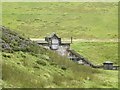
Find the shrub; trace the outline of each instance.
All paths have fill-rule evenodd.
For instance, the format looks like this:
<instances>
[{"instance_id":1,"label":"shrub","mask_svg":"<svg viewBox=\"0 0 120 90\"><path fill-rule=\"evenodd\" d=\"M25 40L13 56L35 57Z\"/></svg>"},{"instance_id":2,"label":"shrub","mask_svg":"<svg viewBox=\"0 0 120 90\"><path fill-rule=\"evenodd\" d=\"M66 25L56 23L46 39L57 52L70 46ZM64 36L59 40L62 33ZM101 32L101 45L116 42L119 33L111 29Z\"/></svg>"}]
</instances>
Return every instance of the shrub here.
<instances>
[{"instance_id":1,"label":"shrub","mask_svg":"<svg viewBox=\"0 0 120 90\"><path fill-rule=\"evenodd\" d=\"M56 66L58 65L54 62L50 62L50 65Z\"/></svg>"},{"instance_id":2,"label":"shrub","mask_svg":"<svg viewBox=\"0 0 120 90\"><path fill-rule=\"evenodd\" d=\"M8 52L7 54L3 53L2 56L4 57L11 58L11 56Z\"/></svg>"},{"instance_id":3,"label":"shrub","mask_svg":"<svg viewBox=\"0 0 120 90\"><path fill-rule=\"evenodd\" d=\"M60 66L62 70L66 70L68 68L64 65L62 65Z\"/></svg>"},{"instance_id":4,"label":"shrub","mask_svg":"<svg viewBox=\"0 0 120 90\"><path fill-rule=\"evenodd\" d=\"M40 67L36 65L35 65L32 67L39 69Z\"/></svg>"},{"instance_id":5,"label":"shrub","mask_svg":"<svg viewBox=\"0 0 120 90\"><path fill-rule=\"evenodd\" d=\"M46 62L42 60L38 60L36 61L38 65L39 64L45 66L46 66Z\"/></svg>"}]
</instances>

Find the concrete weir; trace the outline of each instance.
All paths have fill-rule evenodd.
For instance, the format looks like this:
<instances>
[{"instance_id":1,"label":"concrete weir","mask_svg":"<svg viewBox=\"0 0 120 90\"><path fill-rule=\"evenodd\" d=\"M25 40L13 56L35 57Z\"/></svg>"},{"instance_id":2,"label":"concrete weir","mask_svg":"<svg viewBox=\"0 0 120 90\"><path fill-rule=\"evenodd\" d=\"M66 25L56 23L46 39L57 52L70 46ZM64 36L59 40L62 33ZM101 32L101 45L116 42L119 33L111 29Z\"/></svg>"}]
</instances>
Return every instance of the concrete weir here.
<instances>
[{"instance_id":1,"label":"concrete weir","mask_svg":"<svg viewBox=\"0 0 120 90\"><path fill-rule=\"evenodd\" d=\"M63 56L65 56L71 60L78 63L79 64L80 64L94 68L102 68L106 70L118 70L118 67L120 66L113 66L113 63L105 63L105 61L102 65L98 66L100 65L95 65L93 64L88 60L81 55L75 51L70 49L70 44L72 43L72 38L72 36L70 40L71 40L71 41L66 41L62 41L60 37L59 37L54 33L53 33L49 36L45 37L45 39L32 39L32 41L34 41L45 48L48 49L55 51L60 55Z\"/></svg>"}]
</instances>

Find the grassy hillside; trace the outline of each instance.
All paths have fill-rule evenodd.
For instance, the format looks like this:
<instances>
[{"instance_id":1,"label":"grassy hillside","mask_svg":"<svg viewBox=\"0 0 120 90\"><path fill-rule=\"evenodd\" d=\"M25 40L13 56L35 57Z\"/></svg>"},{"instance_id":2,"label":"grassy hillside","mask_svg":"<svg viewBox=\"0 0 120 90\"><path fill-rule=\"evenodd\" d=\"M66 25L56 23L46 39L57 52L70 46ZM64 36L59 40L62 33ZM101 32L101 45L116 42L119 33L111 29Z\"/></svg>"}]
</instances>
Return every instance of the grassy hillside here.
<instances>
[{"instance_id":1,"label":"grassy hillside","mask_svg":"<svg viewBox=\"0 0 120 90\"><path fill-rule=\"evenodd\" d=\"M72 50L73 49L85 57L89 60L94 64L101 64L106 61L111 61L115 64L118 65L118 43L114 42L75 42L77 43L73 43L71 46Z\"/></svg>"},{"instance_id":2,"label":"grassy hillside","mask_svg":"<svg viewBox=\"0 0 120 90\"><path fill-rule=\"evenodd\" d=\"M69 38L72 36L75 38L87 38L85 39L92 38L100 38L104 39L109 38L117 38L118 36L118 21L117 23L118 17L118 4L116 3L101 3L103 2L95 3L86 3L82 2L76 3L70 2L72 3L67 2L63 2L59 3L55 2L48 2L50 3L44 2L19 2L15 3L11 2L12 3L6 2L2 3L3 7L2 8L2 13L3 25L9 27L9 28L14 30L24 36L32 38L42 38L47 35L45 34L50 34L51 32L55 32L59 34L59 36L60 36L64 38Z\"/></svg>"},{"instance_id":3,"label":"grassy hillside","mask_svg":"<svg viewBox=\"0 0 120 90\"><path fill-rule=\"evenodd\" d=\"M27 53L19 52L12 53L14 54L3 53L3 56L7 56L7 58L5 57L3 57L4 62L3 65L3 79L2 83L3 83L2 87L19 87L28 88L32 87L33 88L39 87L50 88L48 87L54 88L58 88L56 87L63 88L117 88L118 82L118 77L117 79L118 73L117 71L110 71L96 70L86 67L78 65L72 62L68 61L64 65L68 64L69 62L69 66L66 69L55 63L51 63L47 61L43 58L43 59L33 56ZM58 62L62 62L64 60L60 59L62 60ZM24 56L24 57L22 56L23 54ZM41 56L42 58L42 55Z\"/></svg>"},{"instance_id":4,"label":"grassy hillside","mask_svg":"<svg viewBox=\"0 0 120 90\"><path fill-rule=\"evenodd\" d=\"M3 73L3 77L2 81L0 81L2 83L2 87L22 87L26 88L35 87L43 87L47 88L50 87L55 88L53 87L60 88L85 88L117 88L118 82L118 77L117 79L118 73L118 71L107 71L96 69L92 69L92 68L80 65L77 64L71 61L64 57L62 57L56 54L55 52L43 49L44 48L40 47L35 43L29 40L22 37L16 33L14 32L12 32L4 27L2 29L3 34L2 39L2 47L3 66L2 64L3 68L2 73ZM11 42L8 41L11 39ZM22 44L22 48L21 46ZM26 46L27 44L27 48ZM34 49L33 47L34 45Z\"/></svg>"},{"instance_id":5,"label":"grassy hillside","mask_svg":"<svg viewBox=\"0 0 120 90\"><path fill-rule=\"evenodd\" d=\"M4 2L2 9L2 24L5 26L10 28L11 30L1 26L3 32L2 41L2 49L3 65L3 80L0 80L0 83L2 83L2 87L16 87L31 88L42 87L46 88L50 87L55 88L117 88L118 84L118 71L113 71L98 69L92 69L92 68L80 65L69 60L65 57L62 57L52 51L44 49L34 42L30 41L29 38L43 38L52 32L56 32L60 37L65 38L70 38L72 35L74 39L82 39L80 38L89 39L116 39L118 36L118 5L117 3L85 3L81 2L77 3L61 2L62 3L52 2L21 2ZM74 49L89 60L94 64L100 64L107 60L113 61L116 64L118 64L117 59L118 61L117 43L92 43L79 42L72 44L71 48Z\"/></svg>"}]
</instances>

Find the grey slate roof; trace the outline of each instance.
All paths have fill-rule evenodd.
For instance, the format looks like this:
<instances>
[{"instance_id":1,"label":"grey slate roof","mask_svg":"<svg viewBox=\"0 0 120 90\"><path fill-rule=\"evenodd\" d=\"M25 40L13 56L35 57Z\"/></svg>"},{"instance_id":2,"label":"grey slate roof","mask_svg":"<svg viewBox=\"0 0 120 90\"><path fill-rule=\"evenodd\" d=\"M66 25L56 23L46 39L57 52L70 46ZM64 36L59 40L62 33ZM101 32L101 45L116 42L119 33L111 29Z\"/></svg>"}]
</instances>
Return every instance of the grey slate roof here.
<instances>
[{"instance_id":1,"label":"grey slate roof","mask_svg":"<svg viewBox=\"0 0 120 90\"><path fill-rule=\"evenodd\" d=\"M108 61L103 62L106 63L112 63L114 62Z\"/></svg>"}]
</instances>

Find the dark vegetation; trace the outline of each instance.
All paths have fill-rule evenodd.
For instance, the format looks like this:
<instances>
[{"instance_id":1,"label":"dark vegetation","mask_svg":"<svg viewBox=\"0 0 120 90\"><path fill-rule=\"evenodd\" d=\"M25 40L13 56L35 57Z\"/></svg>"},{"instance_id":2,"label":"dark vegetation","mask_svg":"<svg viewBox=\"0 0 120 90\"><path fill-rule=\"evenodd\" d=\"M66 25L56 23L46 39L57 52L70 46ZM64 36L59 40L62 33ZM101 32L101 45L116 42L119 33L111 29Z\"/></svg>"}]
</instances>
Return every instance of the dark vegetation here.
<instances>
[{"instance_id":1,"label":"dark vegetation","mask_svg":"<svg viewBox=\"0 0 120 90\"><path fill-rule=\"evenodd\" d=\"M38 44L32 41L29 40L31 39L26 39L19 35L13 31L11 31L8 29L4 27L1 27L2 29L1 28L2 32L2 51L6 52L10 52L19 51L28 52L32 54L36 53L34 54L40 53L39 51L41 50L41 54L43 50L44 51L46 50L42 48L38 45Z\"/></svg>"}]
</instances>

